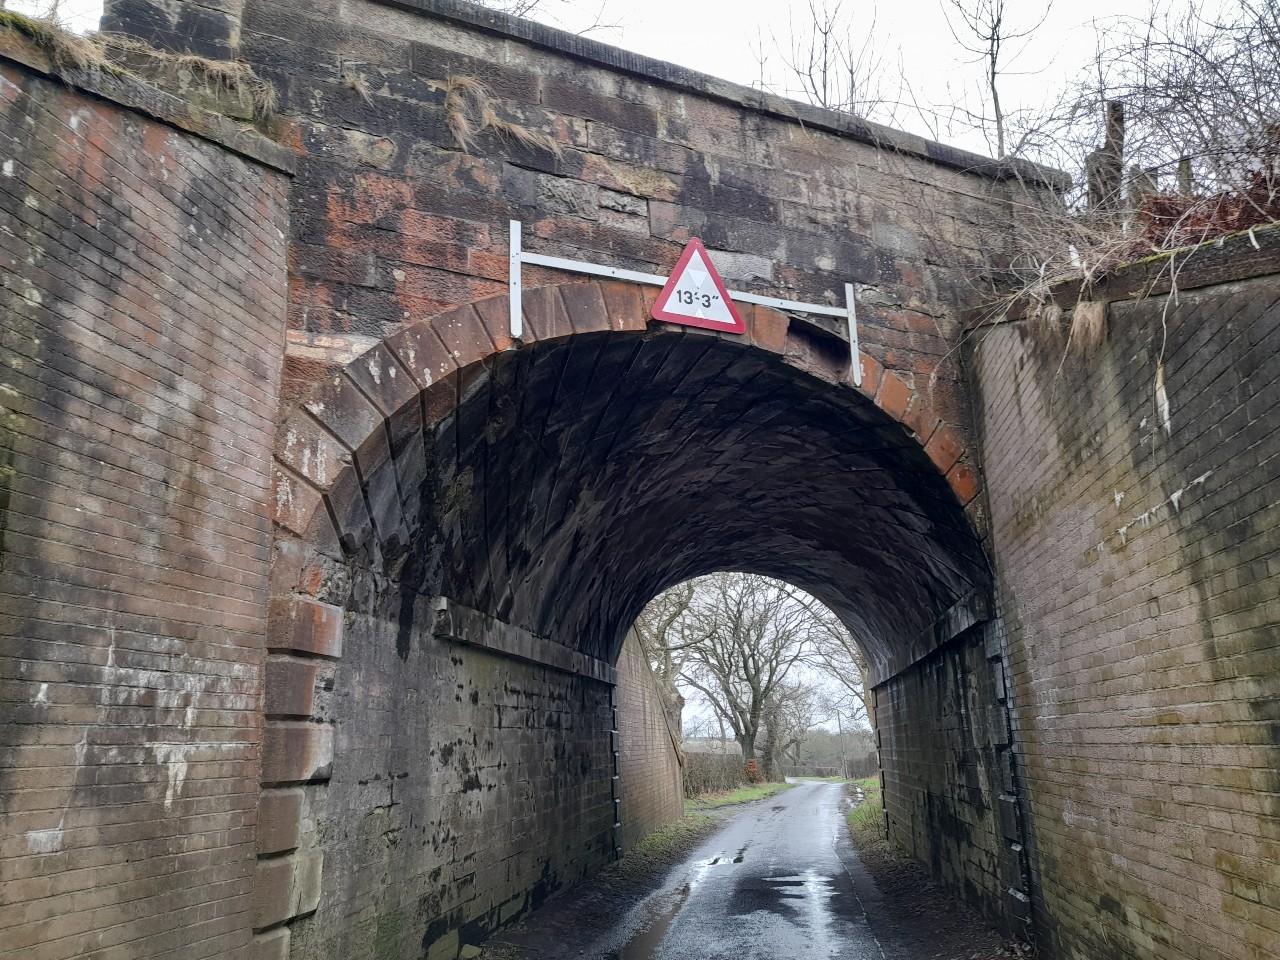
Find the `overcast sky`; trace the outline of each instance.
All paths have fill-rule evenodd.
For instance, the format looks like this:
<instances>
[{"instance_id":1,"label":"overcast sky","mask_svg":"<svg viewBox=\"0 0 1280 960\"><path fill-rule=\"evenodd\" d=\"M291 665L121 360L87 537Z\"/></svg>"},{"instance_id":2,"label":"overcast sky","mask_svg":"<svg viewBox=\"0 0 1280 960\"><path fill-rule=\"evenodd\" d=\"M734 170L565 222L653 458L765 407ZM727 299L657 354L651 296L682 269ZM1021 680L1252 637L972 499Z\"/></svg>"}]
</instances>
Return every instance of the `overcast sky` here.
<instances>
[{"instance_id":1,"label":"overcast sky","mask_svg":"<svg viewBox=\"0 0 1280 960\"><path fill-rule=\"evenodd\" d=\"M590 0L546 0L548 13L557 15L568 29L580 30L596 20L619 25L592 31L594 37L657 58L786 95L797 95L796 79L786 65L794 58L792 37L805 38L811 18L809 0L787 3L740 0L649 0L642 6L605 0L603 11ZM983 101L983 65L957 43L943 10L952 6L945 0L881 0L877 3L828 0L827 10L839 10L855 47L870 33L877 39L868 55L884 72L883 93L927 106L968 101L978 109ZM1066 84L1094 54L1098 30L1106 30L1120 15L1145 15L1147 2L1108 0L1008 0L1009 22L1014 32L1041 24L1026 40L1013 41L1006 47L1000 93L1008 110L1037 106ZM896 125L986 153L986 141L958 124L927 129L909 108L897 113ZM951 23L962 26L953 13Z\"/></svg>"},{"instance_id":2,"label":"overcast sky","mask_svg":"<svg viewBox=\"0 0 1280 960\"><path fill-rule=\"evenodd\" d=\"M588 34L602 41L748 85L763 86L784 96L797 94L796 80L787 69L793 35L806 36L810 1L788 2L773 0L625 0L543 0L539 18L576 32L598 25ZM881 0L877 3L827 0L827 10L840 10L845 35L857 46L874 30L873 59L879 61L886 95L914 99L925 106L967 102L977 107L984 101L981 64L959 47L942 12L951 0ZM1005 74L999 85L1008 110L1039 105L1091 59L1099 30L1106 30L1119 16L1144 14L1147 0L1061 0L1051 5L1042 0L1007 0L1013 32L1046 19L1027 40L1010 43L1005 54ZM912 110L900 110L895 124L974 150L988 153L985 139L960 123L929 128ZM102 0L60 0L60 15L80 32L96 28ZM48 8L49 0L9 0L8 7L21 11Z\"/></svg>"}]
</instances>

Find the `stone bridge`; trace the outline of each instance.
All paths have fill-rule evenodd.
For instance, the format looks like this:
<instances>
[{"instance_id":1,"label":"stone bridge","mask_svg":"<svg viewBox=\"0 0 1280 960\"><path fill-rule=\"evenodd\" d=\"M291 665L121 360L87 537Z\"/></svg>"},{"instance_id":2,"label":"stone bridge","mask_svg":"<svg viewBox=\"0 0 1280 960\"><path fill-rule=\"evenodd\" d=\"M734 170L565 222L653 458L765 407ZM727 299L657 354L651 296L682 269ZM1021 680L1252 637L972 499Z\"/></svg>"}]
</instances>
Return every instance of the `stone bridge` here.
<instances>
[{"instance_id":1,"label":"stone bridge","mask_svg":"<svg viewBox=\"0 0 1280 960\"><path fill-rule=\"evenodd\" d=\"M974 326L965 321L1014 256L1013 222L1053 179L455 2L114 0L104 24L165 49L247 60L279 96L257 132L210 111L189 62L141 64L167 92L111 72L75 69L42 39L9 29L0 48L5 345L0 358L0 664L6 727L0 782L0 957L446 957L595 871L681 808L677 755L643 657L625 635L640 607L663 588L714 569L745 569L796 583L836 610L869 654L889 834L958 895L1050 957L1259 958L1279 956L1275 486L1277 239L1265 230L1194 258L1172 291L1156 264L1092 291L1097 342L1067 339L1074 299ZM854 284L860 335L856 354L843 323L746 304L742 337L652 322L653 287L526 266L522 337L510 335L507 222L515 219L530 251L661 275L697 235L732 288L798 302L834 303Z\"/></svg>"}]
</instances>

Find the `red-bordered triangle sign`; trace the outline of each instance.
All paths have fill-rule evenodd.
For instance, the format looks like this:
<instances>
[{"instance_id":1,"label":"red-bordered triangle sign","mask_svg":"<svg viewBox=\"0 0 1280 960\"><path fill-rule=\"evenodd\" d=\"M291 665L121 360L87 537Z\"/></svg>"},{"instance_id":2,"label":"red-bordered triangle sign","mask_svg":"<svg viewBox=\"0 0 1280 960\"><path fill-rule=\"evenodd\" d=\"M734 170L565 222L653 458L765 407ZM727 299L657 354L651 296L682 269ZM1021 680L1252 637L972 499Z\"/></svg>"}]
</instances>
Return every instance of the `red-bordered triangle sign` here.
<instances>
[{"instance_id":1,"label":"red-bordered triangle sign","mask_svg":"<svg viewBox=\"0 0 1280 960\"><path fill-rule=\"evenodd\" d=\"M701 241L695 238L690 240L654 304L652 316L658 320L739 334L745 333L745 326L726 290Z\"/></svg>"}]
</instances>

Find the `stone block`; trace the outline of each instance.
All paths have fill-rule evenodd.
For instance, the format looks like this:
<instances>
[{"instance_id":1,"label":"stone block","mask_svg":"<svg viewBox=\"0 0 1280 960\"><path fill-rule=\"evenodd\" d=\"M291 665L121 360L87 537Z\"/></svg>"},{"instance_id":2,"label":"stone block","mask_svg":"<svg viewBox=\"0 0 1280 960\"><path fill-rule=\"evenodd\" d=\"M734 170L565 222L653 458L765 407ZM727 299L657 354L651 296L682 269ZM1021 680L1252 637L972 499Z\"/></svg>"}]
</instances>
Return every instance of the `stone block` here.
<instances>
[{"instance_id":1,"label":"stone block","mask_svg":"<svg viewBox=\"0 0 1280 960\"><path fill-rule=\"evenodd\" d=\"M384 417L390 417L415 400L420 390L414 380L387 347L380 343L362 355L345 369L347 374L378 407Z\"/></svg>"},{"instance_id":2,"label":"stone block","mask_svg":"<svg viewBox=\"0 0 1280 960\"><path fill-rule=\"evenodd\" d=\"M345 375L337 375L314 387L303 407L321 423L351 451L357 450L373 430L382 423L384 416L361 392L354 382Z\"/></svg>"},{"instance_id":3,"label":"stone block","mask_svg":"<svg viewBox=\"0 0 1280 960\"><path fill-rule=\"evenodd\" d=\"M911 389L896 373L886 372L881 381L879 389L876 395L876 402L883 410L895 419L900 419L906 411L912 395Z\"/></svg>"},{"instance_id":4,"label":"stone block","mask_svg":"<svg viewBox=\"0 0 1280 960\"><path fill-rule=\"evenodd\" d=\"M340 608L300 595L274 598L270 601L268 617L268 651L274 653L305 653L334 658L341 657L344 626L344 614Z\"/></svg>"},{"instance_id":5,"label":"stone block","mask_svg":"<svg viewBox=\"0 0 1280 960\"><path fill-rule=\"evenodd\" d=\"M251 905L252 927L256 932L282 923L294 916L291 911L293 891L293 862L291 857L287 856L258 861L255 872Z\"/></svg>"},{"instance_id":6,"label":"stone block","mask_svg":"<svg viewBox=\"0 0 1280 960\"><path fill-rule=\"evenodd\" d=\"M931 442L940 428L940 422L932 404L924 394L917 393L913 397L911 404L902 422L914 433L917 441L928 449ZM954 462L954 458L945 468L938 465L943 474ZM957 450L956 459L961 454Z\"/></svg>"},{"instance_id":7,"label":"stone block","mask_svg":"<svg viewBox=\"0 0 1280 960\"><path fill-rule=\"evenodd\" d=\"M758 347L780 354L785 351L790 322L786 315L771 309L754 305L741 305L740 309L751 339Z\"/></svg>"},{"instance_id":8,"label":"stone block","mask_svg":"<svg viewBox=\"0 0 1280 960\"><path fill-rule=\"evenodd\" d=\"M864 395L874 397L878 391L885 371L883 365L872 356L863 351L860 354L860 362L862 373L862 382L859 388Z\"/></svg>"},{"instance_id":9,"label":"stone block","mask_svg":"<svg viewBox=\"0 0 1280 960\"><path fill-rule=\"evenodd\" d=\"M545 340L568 336L574 332L572 324L557 287L541 287L524 291L522 301L524 326L526 339Z\"/></svg>"},{"instance_id":10,"label":"stone block","mask_svg":"<svg viewBox=\"0 0 1280 960\"><path fill-rule=\"evenodd\" d=\"M291 909L294 916L301 916L318 910L322 891L322 880L324 856L320 853L296 854L292 888Z\"/></svg>"},{"instance_id":11,"label":"stone block","mask_svg":"<svg viewBox=\"0 0 1280 960\"><path fill-rule=\"evenodd\" d=\"M1002 849L997 862L998 875L1000 884L1007 889L1021 889L1023 885L1024 867L1021 844L1013 844Z\"/></svg>"},{"instance_id":12,"label":"stone block","mask_svg":"<svg viewBox=\"0 0 1280 960\"><path fill-rule=\"evenodd\" d=\"M275 453L278 461L288 466L320 491L326 489L344 465L350 462L349 453L335 437L313 419L301 413L296 413L278 430Z\"/></svg>"},{"instance_id":13,"label":"stone block","mask_svg":"<svg viewBox=\"0 0 1280 960\"><path fill-rule=\"evenodd\" d=\"M962 441L949 427L940 426L932 434L925 446L925 451L939 471L944 475L956 464L964 450Z\"/></svg>"},{"instance_id":14,"label":"stone block","mask_svg":"<svg viewBox=\"0 0 1280 960\"><path fill-rule=\"evenodd\" d=\"M609 330L609 315L599 285L595 283L580 284L579 283L560 285L560 294L574 331L580 333Z\"/></svg>"},{"instance_id":15,"label":"stone block","mask_svg":"<svg viewBox=\"0 0 1280 960\"><path fill-rule=\"evenodd\" d=\"M341 548L349 555L371 542L374 532L373 522L369 513L360 476L353 468L341 472L337 480L324 496L335 523ZM379 426L378 434L384 433Z\"/></svg>"},{"instance_id":16,"label":"stone block","mask_svg":"<svg viewBox=\"0 0 1280 960\"><path fill-rule=\"evenodd\" d=\"M457 369L458 362L437 336L429 322L423 321L403 329L385 341L388 348L400 361L402 365L413 377L418 386L424 389L445 378Z\"/></svg>"},{"instance_id":17,"label":"stone block","mask_svg":"<svg viewBox=\"0 0 1280 960\"><path fill-rule=\"evenodd\" d=\"M1009 750L1000 752L998 771L1001 792L1005 794L1016 794L1015 764L1016 760L1013 752Z\"/></svg>"},{"instance_id":18,"label":"stone block","mask_svg":"<svg viewBox=\"0 0 1280 960\"><path fill-rule=\"evenodd\" d=\"M264 713L269 717L291 716L296 717L307 717L312 714L318 662L282 656L269 656L267 662L264 695Z\"/></svg>"},{"instance_id":19,"label":"stone block","mask_svg":"<svg viewBox=\"0 0 1280 960\"><path fill-rule=\"evenodd\" d=\"M264 789L259 802L257 832L257 852L259 856L280 853L296 848L300 838L303 792L300 788Z\"/></svg>"},{"instance_id":20,"label":"stone block","mask_svg":"<svg viewBox=\"0 0 1280 960\"><path fill-rule=\"evenodd\" d=\"M986 706L988 735L991 745L1000 748L1008 746L1010 741L1008 715L1003 705L998 703Z\"/></svg>"},{"instance_id":21,"label":"stone block","mask_svg":"<svg viewBox=\"0 0 1280 960\"><path fill-rule=\"evenodd\" d=\"M460 945L458 930L454 930L447 933L430 944L427 953L427 960L456 960Z\"/></svg>"},{"instance_id":22,"label":"stone block","mask_svg":"<svg viewBox=\"0 0 1280 960\"><path fill-rule=\"evenodd\" d=\"M1011 843L1020 843L1022 839L1019 822L1016 796L1002 795L998 799L996 804L1002 836Z\"/></svg>"},{"instance_id":23,"label":"stone block","mask_svg":"<svg viewBox=\"0 0 1280 960\"><path fill-rule=\"evenodd\" d=\"M490 355L494 350L493 341L488 334L486 326L473 308L455 310L446 315L433 319L431 326L449 354L461 368L474 363Z\"/></svg>"},{"instance_id":24,"label":"stone block","mask_svg":"<svg viewBox=\"0 0 1280 960\"><path fill-rule=\"evenodd\" d=\"M269 721L264 724L262 748L262 780L265 786L323 780L329 777L333 759L333 730L330 726L299 722Z\"/></svg>"},{"instance_id":25,"label":"stone block","mask_svg":"<svg viewBox=\"0 0 1280 960\"><path fill-rule=\"evenodd\" d=\"M255 934L249 945L240 955L245 960L288 960L289 956L291 940L291 930L287 927L281 927L261 933Z\"/></svg>"},{"instance_id":26,"label":"stone block","mask_svg":"<svg viewBox=\"0 0 1280 960\"><path fill-rule=\"evenodd\" d=\"M319 549L338 549L337 537L323 505L323 496L314 486L284 469L278 467L272 471L271 518L278 524L312 543Z\"/></svg>"},{"instance_id":27,"label":"stone block","mask_svg":"<svg viewBox=\"0 0 1280 960\"><path fill-rule=\"evenodd\" d=\"M978 492L978 479L972 467L965 462L961 461L953 466L946 476L947 481L961 504L966 505L976 497Z\"/></svg>"}]
</instances>

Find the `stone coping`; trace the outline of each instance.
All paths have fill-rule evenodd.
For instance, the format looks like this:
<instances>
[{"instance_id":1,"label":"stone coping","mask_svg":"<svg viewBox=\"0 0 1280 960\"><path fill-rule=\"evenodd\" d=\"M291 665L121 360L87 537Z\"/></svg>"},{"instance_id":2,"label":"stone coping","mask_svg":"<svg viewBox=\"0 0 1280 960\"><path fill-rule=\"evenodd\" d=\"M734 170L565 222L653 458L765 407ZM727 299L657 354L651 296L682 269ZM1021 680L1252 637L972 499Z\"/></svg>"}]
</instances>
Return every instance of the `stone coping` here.
<instances>
[{"instance_id":1,"label":"stone coping","mask_svg":"<svg viewBox=\"0 0 1280 960\"><path fill-rule=\"evenodd\" d=\"M209 111L195 107L140 80L106 71L63 67L55 63L39 45L16 30L0 28L0 59L14 63L28 70L60 81L75 89L223 147L252 161L289 175L295 173L295 158L292 152L255 130Z\"/></svg>"},{"instance_id":2,"label":"stone coping","mask_svg":"<svg viewBox=\"0 0 1280 960\"><path fill-rule=\"evenodd\" d=\"M683 90L875 146L922 158L939 165L993 180L1020 180L1031 185L1065 191L1070 185L1068 174L1024 160L1000 161L862 119L857 116L785 98L670 63L627 51L592 39L461 0L369 0L374 3L462 23L610 69L625 72L662 85Z\"/></svg>"},{"instance_id":3,"label":"stone coping","mask_svg":"<svg viewBox=\"0 0 1280 960\"><path fill-rule=\"evenodd\" d=\"M1137 300L1246 280L1280 273L1280 226L1279 222L1254 227L1192 246L1164 252L1118 266L1091 283L1080 277L1064 280L1051 286L1043 300L1023 294L970 310L963 320L972 329L998 324L1032 319L1042 303L1052 302L1065 311L1082 302L1108 303Z\"/></svg>"}]
</instances>

